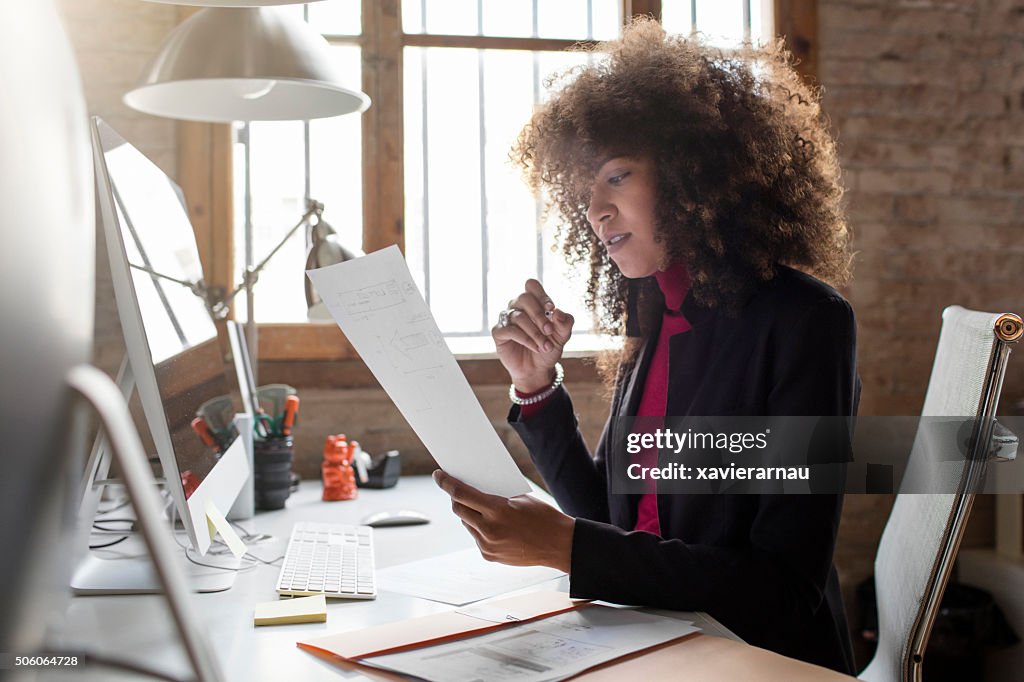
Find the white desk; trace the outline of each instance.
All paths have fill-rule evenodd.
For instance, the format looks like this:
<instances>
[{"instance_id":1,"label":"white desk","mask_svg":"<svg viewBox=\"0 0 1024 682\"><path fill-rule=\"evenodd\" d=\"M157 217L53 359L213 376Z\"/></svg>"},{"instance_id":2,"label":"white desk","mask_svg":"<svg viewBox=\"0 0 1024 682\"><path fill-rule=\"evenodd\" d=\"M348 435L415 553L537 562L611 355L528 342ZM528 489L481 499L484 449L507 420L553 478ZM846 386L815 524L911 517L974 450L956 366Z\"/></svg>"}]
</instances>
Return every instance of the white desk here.
<instances>
[{"instance_id":1,"label":"white desk","mask_svg":"<svg viewBox=\"0 0 1024 682\"><path fill-rule=\"evenodd\" d=\"M327 623L253 627L253 604L278 598L274 588L279 570L278 566L262 566L239 574L233 589L220 593L192 595L194 609L216 645L216 653L227 680L318 682L369 679L357 670L343 670L296 647L297 640L449 610L452 606L384 591L373 601L328 600ZM366 514L386 509L409 508L427 513L432 520L428 525L385 528L375 530L376 567L381 568L474 546L472 540L450 509L449 498L425 477L403 477L396 488L382 491L361 490L356 501L324 503L320 499L320 481L303 482L300 491L290 497L284 510L260 513L242 525L254 532L270 533L276 539L249 547L252 553L269 561L282 555L293 523L300 521L356 523ZM85 648L133 660L184 678L190 672L163 597L156 595L83 597L73 598L61 628L66 648ZM708 651L722 654L714 658L732 659L730 670L735 673L736 653L750 653L752 666L790 663L796 668L786 672L789 679L829 679L829 672L727 639L697 635L672 646L685 646L699 659L706 660ZM114 680L143 679L103 669L78 669L73 674L48 673L39 679ZM731 638L731 634L705 614L674 614L694 621L707 633ZM537 586L542 589L569 589L565 577ZM680 679L680 668L668 668L673 679ZM705 672L695 672L695 679L710 679Z\"/></svg>"}]
</instances>

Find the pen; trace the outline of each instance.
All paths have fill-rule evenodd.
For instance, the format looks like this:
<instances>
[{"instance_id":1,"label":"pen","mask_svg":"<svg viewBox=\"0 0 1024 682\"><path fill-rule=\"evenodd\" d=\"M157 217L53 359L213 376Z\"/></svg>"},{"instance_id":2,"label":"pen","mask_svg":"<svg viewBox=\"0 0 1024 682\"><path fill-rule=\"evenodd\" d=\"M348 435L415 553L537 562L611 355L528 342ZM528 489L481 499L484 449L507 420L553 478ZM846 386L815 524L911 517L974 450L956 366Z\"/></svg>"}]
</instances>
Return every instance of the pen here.
<instances>
[{"instance_id":1,"label":"pen","mask_svg":"<svg viewBox=\"0 0 1024 682\"><path fill-rule=\"evenodd\" d=\"M220 451L218 443L204 417L197 417L191 422L191 426L204 444L218 452Z\"/></svg>"},{"instance_id":2,"label":"pen","mask_svg":"<svg viewBox=\"0 0 1024 682\"><path fill-rule=\"evenodd\" d=\"M286 436L290 435L295 421L299 405L299 398L295 395L289 395L285 401L284 411L281 429L282 435Z\"/></svg>"}]
</instances>

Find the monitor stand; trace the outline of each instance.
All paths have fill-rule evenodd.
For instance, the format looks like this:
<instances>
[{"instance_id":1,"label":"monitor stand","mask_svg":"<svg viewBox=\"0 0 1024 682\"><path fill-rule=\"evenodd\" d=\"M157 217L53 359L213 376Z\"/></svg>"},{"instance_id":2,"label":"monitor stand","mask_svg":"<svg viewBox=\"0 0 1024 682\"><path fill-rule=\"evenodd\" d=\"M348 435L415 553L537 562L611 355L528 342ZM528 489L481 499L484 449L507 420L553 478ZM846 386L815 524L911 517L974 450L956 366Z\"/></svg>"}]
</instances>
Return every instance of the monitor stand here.
<instances>
[{"instance_id":1,"label":"monitor stand","mask_svg":"<svg viewBox=\"0 0 1024 682\"><path fill-rule=\"evenodd\" d=\"M122 474L125 486L136 512L137 522L156 573L162 586L161 591L167 602L196 679L202 682L218 682L225 679L208 641L202 636L199 621L193 613L187 595L187 586L175 568L175 553L171 540L166 537L166 527L160 520L160 502L154 490L154 480L124 398L106 375L91 366L77 366L68 373L68 383L98 414L111 446L100 449L110 452L105 456L115 460ZM92 516L82 522L91 528ZM89 480L89 491L96 491ZM90 461L90 473L94 470Z\"/></svg>"},{"instance_id":2,"label":"monitor stand","mask_svg":"<svg viewBox=\"0 0 1024 682\"><path fill-rule=\"evenodd\" d=\"M136 535L117 545L116 552L108 550L92 550L76 566L71 583L72 592L79 595L149 594L163 592L162 584L145 547ZM202 593L224 591L232 587L242 561L232 555L220 556L210 555L200 556L190 549L189 556L196 561L207 566L200 566L186 558L185 549L175 552L177 567L191 591Z\"/></svg>"},{"instance_id":3,"label":"monitor stand","mask_svg":"<svg viewBox=\"0 0 1024 682\"><path fill-rule=\"evenodd\" d=\"M101 428L94 441L84 475L79 521L80 526L75 538L75 563L70 587L75 595L148 594L164 592L161 580L153 565L146 545L139 536L130 534L127 540L118 544L115 550L89 550L89 541L103 487L112 481L107 480L112 459L111 446ZM186 549L179 544L169 543L178 549L173 555L179 573L190 591L203 593L223 591L231 588L242 562L232 555L200 555L191 548L187 549L190 557L204 566L197 565L186 557ZM129 360L126 354L120 365L115 381L126 404L136 388ZM168 534L174 532L169 524L161 529Z\"/></svg>"}]
</instances>

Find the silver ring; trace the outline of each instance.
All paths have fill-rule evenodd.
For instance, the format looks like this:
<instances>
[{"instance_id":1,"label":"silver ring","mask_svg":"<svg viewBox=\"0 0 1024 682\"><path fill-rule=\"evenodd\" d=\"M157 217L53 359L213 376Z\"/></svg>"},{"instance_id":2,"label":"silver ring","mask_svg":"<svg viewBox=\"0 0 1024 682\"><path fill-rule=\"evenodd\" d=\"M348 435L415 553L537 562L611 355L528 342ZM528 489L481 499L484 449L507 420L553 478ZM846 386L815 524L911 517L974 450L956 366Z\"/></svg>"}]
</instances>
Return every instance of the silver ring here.
<instances>
[{"instance_id":1,"label":"silver ring","mask_svg":"<svg viewBox=\"0 0 1024 682\"><path fill-rule=\"evenodd\" d=\"M502 328L509 326L510 319L513 314L522 311L516 308L509 307L499 312L498 319L498 326Z\"/></svg>"}]
</instances>

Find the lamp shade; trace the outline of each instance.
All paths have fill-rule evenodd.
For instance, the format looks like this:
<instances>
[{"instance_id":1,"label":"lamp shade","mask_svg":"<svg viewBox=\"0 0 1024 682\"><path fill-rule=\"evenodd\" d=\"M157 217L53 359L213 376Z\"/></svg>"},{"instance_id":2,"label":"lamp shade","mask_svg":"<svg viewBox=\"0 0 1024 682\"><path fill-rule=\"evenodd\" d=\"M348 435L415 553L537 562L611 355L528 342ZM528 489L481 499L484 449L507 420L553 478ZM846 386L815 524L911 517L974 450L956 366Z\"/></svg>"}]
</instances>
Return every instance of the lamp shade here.
<instances>
[{"instance_id":1,"label":"lamp shade","mask_svg":"<svg viewBox=\"0 0 1024 682\"><path fill-rule=\"evenodd\" d=\"M301 4L322 1L320 0L145 0L152 3L195 6L212 7L250 7L273 6Z\"/></svg>"},{"instance_id":2,"label":"lamp shade","mask_svg":"<svg viewBox=\"0 0 1024 682\"><path fill-rule=\"evenodd\" d=\"M168 36L157 55L145 69L136 88L126 94L124 100L128 106L146 113L185 120L218 122L315 119L362 111L370 105L369 97L357 89L346 86L325 39L303 21L285 12L269 7L232 8L208 7L188 18Z\"/></svg>"},{"instance_id":3,"label":"lamp shade","mask_svg":"<svg viewBox=\"0 0 1024 682\"><path fill-rule=\"evenodd\" d=\"M273 6L301 4L321 1L319 0L145 0L151 3L211 7L250 7Z\"/></svg>"}]
</instances>

